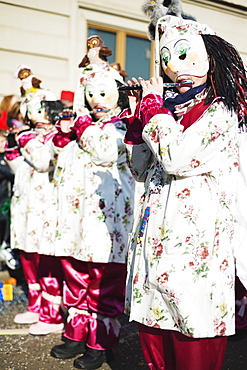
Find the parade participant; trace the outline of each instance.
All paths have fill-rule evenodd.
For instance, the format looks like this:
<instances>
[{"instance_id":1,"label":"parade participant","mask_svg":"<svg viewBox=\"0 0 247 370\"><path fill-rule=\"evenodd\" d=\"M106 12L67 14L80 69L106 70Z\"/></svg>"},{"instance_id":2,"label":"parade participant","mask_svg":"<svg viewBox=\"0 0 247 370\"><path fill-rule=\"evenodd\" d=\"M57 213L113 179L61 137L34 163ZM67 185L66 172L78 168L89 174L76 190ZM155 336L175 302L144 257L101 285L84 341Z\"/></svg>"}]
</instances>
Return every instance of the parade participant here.
<instances>
[{"instance_id":1,"label":"parade participant","mask_svg":"<svg viewBox=\"0 0 247 370\"><path fill-rule=\"evenodd\" d=\"M71 358L79 354L85 354L74 361L75 368L95 369L101 366L103 362L110 361L113 349L119 344L120 324L117 317L123 314L125 289L127 243L128 234L132 227L134 187L134 181L126 162L126 153L123 141L125 126L118 116L128 102L124 93L118 93L117 85L124 83L118 72L106 63L103 67L98 65L88 65L83 71L81 86L83 99L72 127L63 128L66 145L59 156L54 177L57 193L57 198L56 239L54 245L54 254L60 257L65 277L63 303L68 310L68 316L64 336L65 343L52 348L51 355L57 358ZM61 132L52 139L57 146L63 146ZM76 133L77 139L67 143L72 132Z\"/></svg>"},{"instance_id":2,"label":"parade participant","mask_svg":"<svg viewBox=\"0 0 247 370\"><path fill-rule=\"evenodd\" d=\"M54 113L54 104L58 104L60 112L63 106L60 101L56 101L55 95L48 90L40 89L36 94L25 98L21 105L22 116L28 119L32 129L28 126L20 127L17 135L17 127L8 137L9 142L6 157L15 174L14 191L11 206L11 244L13 248L19 249L23 271L28 287L28 305L27 312L17 314L14 319L15 323L22 324L30 324L40 321L44 322L35 330L28 330L33 334L45 334L63 329L63 319L60 306L57 302L61 301L61 288L62 280L59 274L58 260L48 256L40 256L39 247L41 240L42 228L47 216L47 210L51 197L53 186L51 182L53 167L51 162L50 147L52 139L56 132L52 116L59 112ZM52 105L52 110L46 107Z\"/></svg>"},{"instance_id":3,"label":"parade participant","mask_svg":"<svg viewBox=\"0 0 247 370\"><path fill-rule=\"evenodd\" d=\"M139 79L142 90L142 98L136 107L135 114L129 121L125 140L129 153L129 161L136 178L145 181L146 192L130 243L126 298L126 310L130 315L130 320L138 321L141 345L148 369L190 370L221 370L227 343L227 336L235 333L234 306L235 302L234 289L235 268L233 239L236 190L236 179L238 171L238 126L245 122L247 85L245 70L241 59L234 47L217 35L207 26L192 20L182 18L181 13L166 16L167 10L163 5L164 14L149 27L156 45L157 76L147 81ZM167 91L163 102L163 76L168 76L171 83L177 84L177 91ZM161 2L149 1L149 11L156 11Z\"/></svg>"}]
</instances>

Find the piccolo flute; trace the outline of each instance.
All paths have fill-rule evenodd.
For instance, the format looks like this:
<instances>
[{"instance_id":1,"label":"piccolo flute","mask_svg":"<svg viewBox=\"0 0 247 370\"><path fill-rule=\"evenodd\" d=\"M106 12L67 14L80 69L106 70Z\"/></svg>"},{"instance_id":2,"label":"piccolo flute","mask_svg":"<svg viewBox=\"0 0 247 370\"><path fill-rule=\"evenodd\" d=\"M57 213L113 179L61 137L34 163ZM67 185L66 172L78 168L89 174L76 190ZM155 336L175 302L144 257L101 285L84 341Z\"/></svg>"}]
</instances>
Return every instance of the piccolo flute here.
<instances>
[{"instance_id":1,"label":"piccolo flute","mask_svg":"<svg viewBox=\"0 0 247 370\"><path fill-rule=\"evenodd\" d=\"M181 81L183 82L173 83L164 83L163 86L165 88L181 87L184 86L192 86L194 82L192 81ZM120 91L137 90L142 90L142 86L139 84L135 84L137 85L122 85L118 87L119 92Z\"/></svg>"},{"instance_id":2,"label":"piccolo flute","mask_svg":"<svg viewBox=\"0 0 247 370\"><path fill-rule=\"evenodd\" d=\"M74 117L75 119L77 115L75 112L70 114L65 114L59 115L55 117L56 120L60 120L62 119ZM111 109L96 109L98 110L94 110L87 112L90 114L94 114L100 112L107 112Z\"/></svg>"}]
</instances>

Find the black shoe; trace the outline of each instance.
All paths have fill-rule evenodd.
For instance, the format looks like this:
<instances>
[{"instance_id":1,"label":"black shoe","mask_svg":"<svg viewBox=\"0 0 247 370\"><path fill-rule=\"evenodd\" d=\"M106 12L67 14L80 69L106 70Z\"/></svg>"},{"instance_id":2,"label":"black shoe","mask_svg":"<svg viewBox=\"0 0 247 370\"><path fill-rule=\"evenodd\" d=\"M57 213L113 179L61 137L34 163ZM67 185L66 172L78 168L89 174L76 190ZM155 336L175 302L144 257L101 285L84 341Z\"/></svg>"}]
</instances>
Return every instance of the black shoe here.
<instances>
[{"instance_id":1,"label":"black shoe","mask_svg":"<svg viewBox=\"0 0 247 370\"><path fill-rule=\"evenodd\" d=\"M112 350L97 350L89 348L87 348L85 355L81 356L74 360L74 367L79 369L83 369L92 370L97 369L102 366L103 362L110 362L114 358Z\"/></svg>"},{"instance_id":2,"label":"black shoe","mask_svg":"<svg viewBox=\"0 0 247 370\"><path fill-rule=\"evenodd\" d=\"M64 344L58 345L57 345L52 348L50 353L52 357L63 359L67 359L75 357L76 355L85 353L86 350L84 341L74 341L67 338L64 338Z\"/></svg>"}]
</instances>

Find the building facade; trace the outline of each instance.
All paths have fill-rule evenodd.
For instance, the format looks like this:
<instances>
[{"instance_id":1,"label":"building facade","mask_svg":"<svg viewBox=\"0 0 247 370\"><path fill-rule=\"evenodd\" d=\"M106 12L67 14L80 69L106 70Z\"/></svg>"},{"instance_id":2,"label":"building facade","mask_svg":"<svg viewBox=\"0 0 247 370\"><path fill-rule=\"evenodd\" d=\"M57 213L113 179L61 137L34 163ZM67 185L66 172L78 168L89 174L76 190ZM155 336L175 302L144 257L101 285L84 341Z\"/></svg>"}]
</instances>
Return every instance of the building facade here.
<instances>
[{"instance_id":1,"label":"building facade","mask_svg":"<svg viewBox=\"0 0 247 370\"><path fill-rule=\"evenodd\" d=\"M20 64L29 65L35 76L42 80L41 86L52 90L59 98L62 90L75 90L78 84L80 73L78 65L86 53L86 40L89 35L100 34L106 45L113 50L113 55L109 58L109 62L119 62L121 66L130 76L149 78L154 74L153 55L153 43L147 39L147 28L149 21L140 9L144 0L15 0L13 1L0 1L0 97L9 94L19 94L20 81L12 77ZM183 9L194 16L199 22L207 24L225 39L236 46L244 61L247 65L247 40L246 36L247 24L247 0L216 1L210 0L183 0Z\"/></svg>"}]
</instances>

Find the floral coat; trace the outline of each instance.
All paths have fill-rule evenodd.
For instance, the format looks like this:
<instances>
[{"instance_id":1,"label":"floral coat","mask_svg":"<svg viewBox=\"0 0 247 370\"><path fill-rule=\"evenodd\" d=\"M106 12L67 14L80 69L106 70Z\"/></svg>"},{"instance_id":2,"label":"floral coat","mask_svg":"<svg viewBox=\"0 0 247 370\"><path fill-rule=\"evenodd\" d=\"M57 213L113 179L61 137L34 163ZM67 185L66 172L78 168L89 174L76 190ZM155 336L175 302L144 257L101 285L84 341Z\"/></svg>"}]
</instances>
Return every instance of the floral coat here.
<instances>
[{"instance_id":1,"label":"floral coat","mask_svg":"<svg viewBox=\"0 0 247 370\"><path fill-rule=\"evenodd\" d=\"M51 200L53 185L51 181L53 165L51 164L50 149L52 138L57 131L53 129L53 131L46 135L37 135L36 131L24 133L20 136L18 140L20 152L7 155L9 165L15 173L15 179L12 199L11 204L11 244L12 248L16 248L31 253L40 252L40 242L43 230L42 229L47 216L47 208Z\"/></svg>"},{"instance_id":2,"label":"floral coat","mask_svg":"<svg viewBox=\"0 0 247 370\"><path fill-rule=\"evenodd\" d=\"M119 118L112 118L106 123L99 122L92 125L89 116L85 116L81 123L81 127L85 126L81 133L80 142L74 140L67 144L59 155L54 176L54 186L53 212L49 221L44 225L42 243L44 247L49 249L42 252L59 256L70 256L86 262L100 262L105 263L109 262L126 263L128 234L132 229L133 221L135 181L126 162L126 150L123 140L126 128Z\"/></svg>"},{"instance_id":3,"label":"floral coat","mask_svg":"<svg viewBox=\"0 0 247 370\"><path fill-rule=\"evenodd\" d=\"M238 170L237 117L226 110L221 102L216 101L186 130L169 114L157 114L151 118L144 128L142 136L144 143L137 145L127 145L132 172L138 180L145 179L145 195L139 207L139 215L136 220L134 230L130 239L126 300L126 313L130 314L130 319L151 327L178 331L187 336L198 338L231 335L235 333L234 304L234 277L235 273L232 241L234 228L233 218L236 181L236 175ZM143 98L143 109L148 110ZM155 102L156 97L150 98Z\"/></svg>"}]
</instances>

